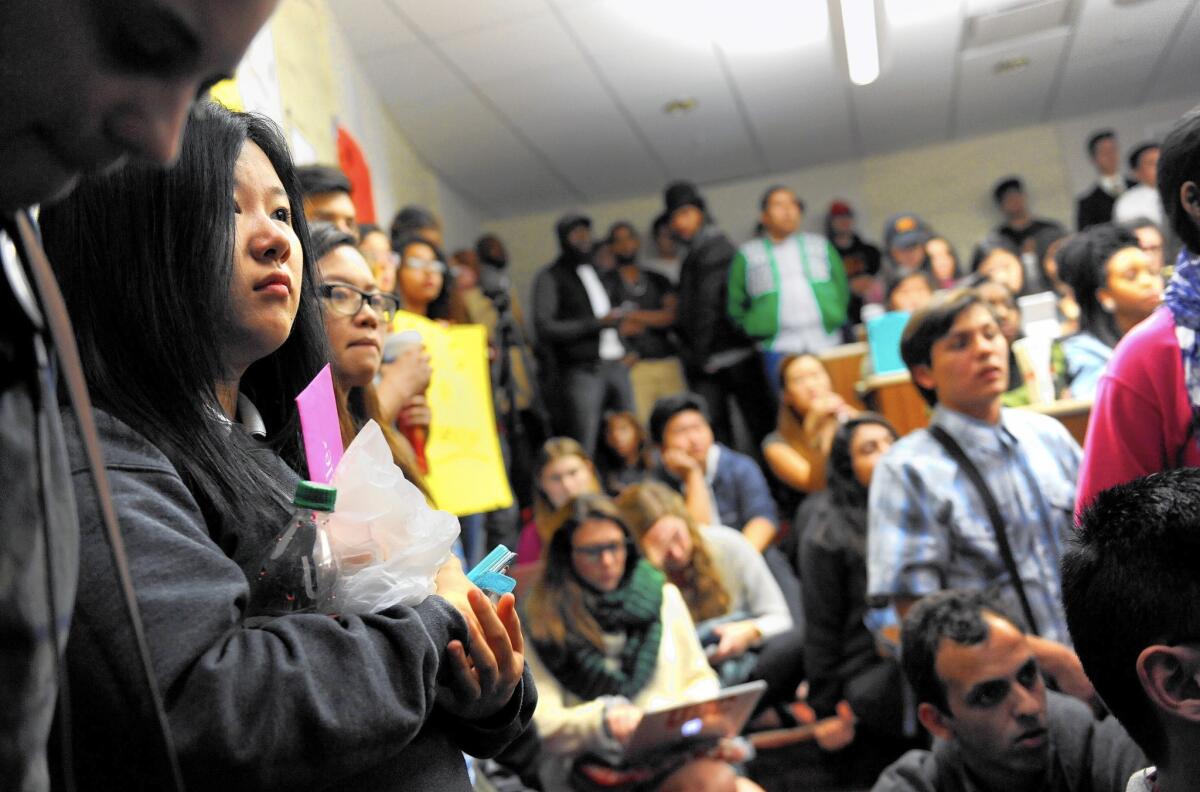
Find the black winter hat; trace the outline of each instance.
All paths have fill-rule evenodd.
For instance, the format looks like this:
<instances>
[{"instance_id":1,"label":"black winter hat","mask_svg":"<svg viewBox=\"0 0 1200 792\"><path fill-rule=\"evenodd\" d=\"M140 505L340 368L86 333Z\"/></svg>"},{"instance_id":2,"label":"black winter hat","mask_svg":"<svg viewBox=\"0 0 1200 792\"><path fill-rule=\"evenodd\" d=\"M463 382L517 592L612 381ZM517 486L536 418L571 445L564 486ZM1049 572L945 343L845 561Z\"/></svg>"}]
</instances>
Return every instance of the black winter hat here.
<instances>
[{"instance_id":1,"label":"black winter hat","mask_svg":"<svg viewBox=\"0 0 1200 792\"><path fill-rule=\"evenodd\" d=\"M694 184L686 181L677 181L667 187L664 193L665 212L669 215L684 206L694 206L706 212L706 205L705 201Z\"/></svg>"}]
</instances>

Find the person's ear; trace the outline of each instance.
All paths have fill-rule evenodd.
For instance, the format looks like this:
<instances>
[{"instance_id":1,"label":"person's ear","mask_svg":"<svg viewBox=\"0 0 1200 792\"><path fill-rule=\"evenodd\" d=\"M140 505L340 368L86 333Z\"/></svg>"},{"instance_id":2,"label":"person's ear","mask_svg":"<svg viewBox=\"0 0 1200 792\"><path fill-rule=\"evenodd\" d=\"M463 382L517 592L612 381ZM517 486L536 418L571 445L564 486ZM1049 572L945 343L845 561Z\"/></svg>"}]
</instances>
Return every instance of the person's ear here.
<instances>
[{"instance_id":1,"label":"person's ear","mask_svg":"<svg viewBox=\"0 0 1200 792\"><path fill-rule=\"evenodd\" d=\"M931 703L923 702L918 705L917 714L918 720L934 737L948 741L953 739L954 733L949 723L950 717L944 713Z\"/></svg>"},{"instance_id":2,"label":"person's ear","mask_svg":"<svg viewBox=\"0 0 1200 792\"><path fill-rule=\"evenodd\" d=\"M1180 201L1182 206L1191 218L1194 223L1200 224L1200 189L1194 181L1189 180L1184 182L1180 188Z\"/></svg>"},{"instance_id":3,"label":"person's ear","mask_svg":"<svg viewBox=\"0 0 1200 792\"><path fill-rule=\"evenodd\" d=\"M912 381L920 387L930 391L936 391L936 384L932 374L931 366L924 364L920 364L910 369Z\"/></svg>"},{"instance_id":4,"label":"person's ear","mask_svg":"<svg viewBox=\"0 0 1200 792\"><path fill-rule=\"evenodd\" d=\"M1136 661L1136 668L1140 682L1147 696L1157 708L1177 717L1200 723L1200 651L1194 648L1183 646L1152 645L1142 651Z\"/></svg>"},{"instance_id":5,"label":"person's ear","mask_svg":"<svg viewBox=\"0 0 1200 792\"><path fill-rule=\"evenodd\" d=\"M1102 309L1110 314L1115 312L1116 308L1115 300L1110 290L1106 286L1095 290L1095 296Z\"/></svg>"}]
</instances>

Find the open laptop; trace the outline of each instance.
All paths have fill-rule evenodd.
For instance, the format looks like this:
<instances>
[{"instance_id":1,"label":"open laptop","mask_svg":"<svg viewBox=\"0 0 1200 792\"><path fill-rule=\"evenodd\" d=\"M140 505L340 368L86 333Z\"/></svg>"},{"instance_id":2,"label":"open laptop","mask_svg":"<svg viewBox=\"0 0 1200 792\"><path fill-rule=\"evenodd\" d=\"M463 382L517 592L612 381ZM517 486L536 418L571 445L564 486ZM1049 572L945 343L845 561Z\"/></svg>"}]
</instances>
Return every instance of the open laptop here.
<instances>
[{"instance_id":1,"label":"open laptop","mask_svg":"<svg viewBox=\"0 0 1200 792\"><path fill-rule=\"evenodd\" d=\"M715 743L722 738L738 736L767 687L766 682L760 680L726 688L712 698L646 711L626 746L623 755L625 761L639 760L651 755L670 752L694 744L709 742Z\"/></svg>"}]
</instances>

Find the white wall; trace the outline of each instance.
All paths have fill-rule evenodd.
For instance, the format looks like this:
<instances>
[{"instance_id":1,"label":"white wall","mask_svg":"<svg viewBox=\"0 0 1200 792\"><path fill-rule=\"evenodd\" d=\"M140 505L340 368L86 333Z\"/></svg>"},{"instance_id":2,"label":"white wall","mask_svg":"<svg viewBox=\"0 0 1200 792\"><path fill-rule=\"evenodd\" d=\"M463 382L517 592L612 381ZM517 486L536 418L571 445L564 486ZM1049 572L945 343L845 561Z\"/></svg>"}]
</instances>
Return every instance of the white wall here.
<instances>
[{"instance_id":1,"label":"white wall","mask_svg":"<svg viewBox=\"0 0 1200 792\"><path fill-rule=\"evenodd\" d=\"M1035 213L1057 219L1070 229L1074 221L1074 199L1096 178L1085 151L1088 134L1096 128L1111 127L1117 131L1124 151L1145 139L1160 137L1195 101L1181 100L1012 130L974 138L939 143L894 153L783 173L770 177L701 186L713 215L735 241L748 238L757 219L759 198L767 186L779 182L795 188L808 206L805 229L820 232L825 211L832 198L843 198L855 205L864 236L878 242L886 216L896 211L914 211L953 243L964 258L974 245L999 219L990 196L993 184L1003 176L1019 173L1026 183ZM536 269L557 255L553 224L561 212L542 213L486 221L485 227L505 239L512 257L514 281L526 292ZM644 229L662 208L661 194L650 194L623 200L562 207L591 214L598 236L615 220L628 219Z\"/></svg>"}]
</instances>

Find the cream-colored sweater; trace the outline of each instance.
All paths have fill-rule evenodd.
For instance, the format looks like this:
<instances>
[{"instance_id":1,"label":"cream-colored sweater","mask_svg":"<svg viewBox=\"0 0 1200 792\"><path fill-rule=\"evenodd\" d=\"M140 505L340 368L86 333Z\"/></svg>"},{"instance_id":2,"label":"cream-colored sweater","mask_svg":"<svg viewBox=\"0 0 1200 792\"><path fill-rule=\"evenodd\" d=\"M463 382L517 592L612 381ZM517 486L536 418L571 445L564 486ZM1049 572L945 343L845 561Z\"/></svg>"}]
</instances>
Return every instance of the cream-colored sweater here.
<instances>
[{"instance_id":1,"label":"cream-colored sweater","mask_svg":"<svg viewBox=\"0 0 1200 792\"><path fill-rule=\"evenodd\" d=\"M607 698L584 701L565 689L540 661L531 643L526 643L526 658L538 689L538 702L534 717L543 745L543 758L540 773L547 792L569 791L567 780L572 762L583 753L611 754L619 747L606 732L603 721ZM665 586L661 614L663 629L655 673L631 702L644 710L714 696L719 692L718 677L708 663L687 608L677 588L669 583ZM619 647L619 642L611 645L615 649Z\"/></svg>"}]
</instances>

